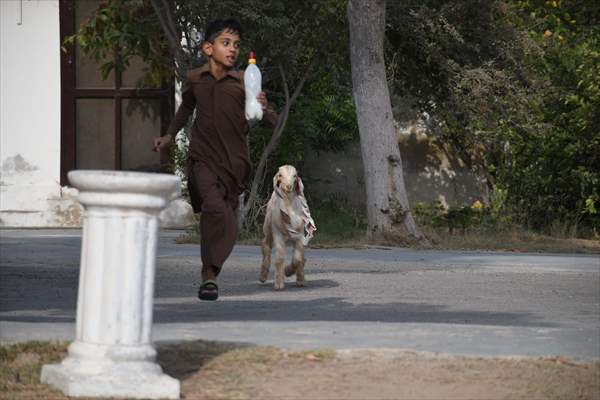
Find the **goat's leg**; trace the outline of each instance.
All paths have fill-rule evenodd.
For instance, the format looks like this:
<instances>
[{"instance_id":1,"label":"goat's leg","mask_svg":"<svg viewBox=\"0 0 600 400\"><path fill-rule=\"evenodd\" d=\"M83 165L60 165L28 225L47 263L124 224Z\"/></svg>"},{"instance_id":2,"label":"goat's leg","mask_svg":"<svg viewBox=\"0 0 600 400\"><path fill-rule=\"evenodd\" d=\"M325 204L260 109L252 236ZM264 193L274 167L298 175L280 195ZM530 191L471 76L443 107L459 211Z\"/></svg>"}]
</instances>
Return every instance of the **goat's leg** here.
<instances>
[{"instance_id":1,"label":"goat's leg","mask_svg":"<svg viewBox=\"0 0 600 400\"><path fill-rule=\"evenodd\" d=\"M304 247L300 242L296 242L295 246L291 265L294 269L296 274L296 286L304 286L305 281L304 270L305 261L304 252Z\"/></svg>"},{"instance_id":2,"label":"goat's leg","mask_svg":"<svg viewBox=\"0 0 600 400\"><path fill-rule=\"evenodd\" d=\"M298 246L300 246L299 242L294 242L294 251L292 259L289 265L286 266L285 271L285 276L288 277L295 275L297 271L298 265L299 256L298 251Z\"/></svg>"},{"instance_id":3,"label":"goat's leg","mask_svg":"<svg viewBox=\"0 0 600 400\"><path fill-rule=\"evenodd\" d=\"M289 277L295 275L297 271L297 265L294 261L294 259L293 257L292 260L285 268L284 272L286 277ZM294 256L295 258L296 253L295 249L294 252Z\"/></svg>"},{"instance_id":4,"label":"goat's leg","mask_svg":"<svg viewBox=\"0 0 600 400\"><path fill-rule=\"evenodd\" d=\"M286 249L285 246L285 241L277 234L273 239L273 243L275 248L275 253L276 257L275 262L275 281L274 286L275 290L284 290L284 265Z\"/></svg>"},{"instance_id":5,"label":"goat's leg","mask_svg":"<svg viewBox=\"0 0 600 400\"><path fill-rule=\"evenodd\" d=\"M266 233L261 245L262 253L262 261L260 274L259 278L260 282L264 283L267 280L271 262L271 256L273 243L271 231L270 227L267 229L265 229Z\"/></svg>"}]
</instances>

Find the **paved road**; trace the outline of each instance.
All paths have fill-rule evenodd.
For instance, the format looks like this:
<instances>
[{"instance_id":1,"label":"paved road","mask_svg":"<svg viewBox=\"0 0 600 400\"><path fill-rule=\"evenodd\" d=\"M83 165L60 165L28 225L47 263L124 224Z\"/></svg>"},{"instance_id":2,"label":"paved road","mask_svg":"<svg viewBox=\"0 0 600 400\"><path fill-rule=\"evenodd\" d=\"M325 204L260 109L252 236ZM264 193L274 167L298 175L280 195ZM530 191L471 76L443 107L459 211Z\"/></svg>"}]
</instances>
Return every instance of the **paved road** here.
<instances>
[{"instance_id":1,"label":"paved road","mask_svg":"<svg viewBox=\"0 0 600 400\"><path fill-rule=\"evenodd\" d=\"M600 255L525 254L480 252L420 251L397 248L311 250L307 252L307 287L297 289L291 281L284 292L273 292L271 279L265 286L257 281L261 250L255 246L237 246L221 277L221 298L216 302L201 302L196 299L199 252L198 245L179 245L174 242L180 231L162 231L158 254L156 286L154 340L161 341L204 339L274 345L292 349L323 347L338 348L386 347L482 356L523 356L566 355L581 359L600 359ZM0 231L0 342L32 340L73 339L81 236L78 230L4 230Z\"/></svg>"}]
</instances>

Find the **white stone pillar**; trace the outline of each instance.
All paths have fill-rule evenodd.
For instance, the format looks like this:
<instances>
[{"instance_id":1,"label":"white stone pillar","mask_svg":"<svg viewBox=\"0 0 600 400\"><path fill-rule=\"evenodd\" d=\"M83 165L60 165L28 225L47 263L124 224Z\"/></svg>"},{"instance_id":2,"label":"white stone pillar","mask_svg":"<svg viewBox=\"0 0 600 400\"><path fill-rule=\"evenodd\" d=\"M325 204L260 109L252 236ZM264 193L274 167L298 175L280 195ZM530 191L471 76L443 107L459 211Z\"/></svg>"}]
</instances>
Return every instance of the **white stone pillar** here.
<instances>
[{"instance_id":1,"label":"white stone pillar","mask_svg":"<svg viewBox=\"0 0 600 400\"><path fill-rule=\"evenodd\" d=\"M112 171L80 171L69 172L69 181L79 192L78 199L85 209L83 228L76 324L76 340L69 345L68 356L59 364L45 365L42 370L41 380L58 388L70 396L149 398L179 399L180 387L179 381L166 375L155 361L156 353L151 341L156 248L159 223L159 212L172 200L180 195L181 179L175 175Z\"/></svg>"}]
</instances>

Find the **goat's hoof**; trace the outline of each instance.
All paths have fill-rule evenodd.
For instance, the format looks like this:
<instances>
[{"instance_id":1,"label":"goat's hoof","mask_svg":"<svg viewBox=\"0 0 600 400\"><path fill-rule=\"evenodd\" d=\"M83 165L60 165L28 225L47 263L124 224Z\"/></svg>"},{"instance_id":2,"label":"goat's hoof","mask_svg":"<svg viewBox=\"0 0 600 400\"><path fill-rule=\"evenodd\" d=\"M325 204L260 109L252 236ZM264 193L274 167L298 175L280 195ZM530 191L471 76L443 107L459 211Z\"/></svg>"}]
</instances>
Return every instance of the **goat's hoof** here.
<instances>
[{"instance_id":1,"label":"goat's hoof","mask_svg":"<svg viewBox=\"0 0 600 400\"><path fill-rule=\"evenodd\" d=\"M284 286L282 283L281 285L275 284L274 286L274 290L276 291L280 291L284 290Z\"/></svg>"},{"instance_id":2,"label":"goat's hoof","mask_svg":"<svg viewBox=\"0 0 600 400\"><path fill-rule=\"evenodd\" d=\"M259 281L262 283L266 282L268 277L268 271L265 272L264 269L259 275Z\"/></svg>"},{"instance_id":3,"label":"goat's hoof","mask_svg":"<svg viewBox=\"0 0 600 400\"><path fill-rule=\"evenodd\" d=\"M305 281L296 281L296 286L301 287L305 286Z\"/></svg>"},{"instance_id":4,"label":"goat's hoof","mask_svg":"<svg viewBox=\"0 0 600 400\"><path fill-rule=\"evenodd\" d=\"M291 266L286 266L284 270L285 276L287 277L294 276L292 275L296 274L296 269Z\"/></svg>"}]
</instances>

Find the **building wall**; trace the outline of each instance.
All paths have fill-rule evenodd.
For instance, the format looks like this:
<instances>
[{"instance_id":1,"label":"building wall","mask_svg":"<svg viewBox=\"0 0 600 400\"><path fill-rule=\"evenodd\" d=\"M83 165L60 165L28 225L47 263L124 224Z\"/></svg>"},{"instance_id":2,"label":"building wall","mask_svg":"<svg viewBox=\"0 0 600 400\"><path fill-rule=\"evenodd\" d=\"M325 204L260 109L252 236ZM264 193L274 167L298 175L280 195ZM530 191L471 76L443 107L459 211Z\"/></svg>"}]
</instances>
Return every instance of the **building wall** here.
<instances>
[{"instance_id":1,"label":"building wall","mask_svg":"<svg viewBox=\"0 0 600 400\"><path fill-rule=\"evenodd\" d=\"M398 138L402 159L405 184L410 204L414 205L418 202L431 203L438 200L447 207L470 205L477 200L487 201L488 195L485 177L477 171L470 168L444 149L441 145L421 132L399 132ZM340 152L319 152L312 150L307 152L302 173L305 186L305 193L316 200L329 199L347 204L352 207L363 208L366 202L366 196L360 143L352 143Z\"/></svg>"},{"instance_id":2,"label":"building wall","mask_svg":"<svg viewBox=\"0 0 600 400\"><path fill-rule=\"evenodd\" d=\"M78 209L71 201L65 201L69 191L61 191L60 182L60 62L59 0L1 0L0 4L1 32L0 39L1 87L0 104L0 226L64 226L79 220Z\"/></svg>"}]
</instances>

